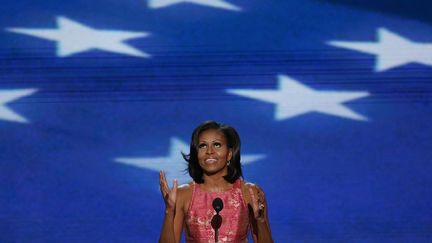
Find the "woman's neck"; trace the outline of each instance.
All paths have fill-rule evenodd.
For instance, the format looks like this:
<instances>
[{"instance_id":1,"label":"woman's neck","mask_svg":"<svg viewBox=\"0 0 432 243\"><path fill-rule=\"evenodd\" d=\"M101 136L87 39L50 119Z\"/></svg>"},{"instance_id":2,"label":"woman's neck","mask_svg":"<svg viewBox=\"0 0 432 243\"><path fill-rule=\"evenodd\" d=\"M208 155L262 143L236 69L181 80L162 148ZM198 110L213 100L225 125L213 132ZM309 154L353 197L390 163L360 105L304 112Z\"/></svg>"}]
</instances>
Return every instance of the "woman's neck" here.
<instances>
[{"instance_id":1,"label":"woman's neck","mask_svg":"<svg viewBox=\"0 0 432 243\"><path fill-rule=\"evenodd\" d=\"M204 182L202 185L207 191L220 192L229 190L232 186L228 181L226 181L222 175L203 175L203 178Z\"/></svg>"}]
</instances>

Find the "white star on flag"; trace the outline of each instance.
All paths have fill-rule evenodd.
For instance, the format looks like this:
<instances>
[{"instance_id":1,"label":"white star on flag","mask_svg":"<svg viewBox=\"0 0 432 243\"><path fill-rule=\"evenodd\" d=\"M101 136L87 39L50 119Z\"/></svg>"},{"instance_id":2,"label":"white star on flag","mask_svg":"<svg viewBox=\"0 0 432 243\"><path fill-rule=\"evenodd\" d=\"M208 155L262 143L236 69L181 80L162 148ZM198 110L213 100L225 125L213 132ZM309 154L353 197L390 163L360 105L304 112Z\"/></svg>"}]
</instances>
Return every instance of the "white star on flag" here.
<instances>
[{"instance_id":1,"label":"white star on flag","mask_svg":"<svg viewBox=\"0 0 432 243\"><path fill-rule=\"evenodd\" d=\"M28 35L57 42L57 56L62 57L66 57L76 53L88 51L93 49L97 49L105 51L139 57L149 57L150 55L122 42L129 39L149 36L149 34L145 32L137 32L113 30L98 30L91 28L65 17L59 16L57 20L58 29L40 29L18 28L7 28L6 30L11 32Z\"/></svg>"},{"instance_id":2,"label":"white star on flag","mask_svg":"<svg viewBox=\"0 0 432 243\"><path fill-rule=\"evenodd\" d=\"M205 6L217 8L234 11L241 11L241 8L232 4L229 3L223 0L149 0L147 5L151 8L161 8L180 3L191 3Z\"/></svg>"},{"instance_id":3,"label":"white star on flag","mask_svg":"<svg viewBox=\"0 0 432 243\"><path fill-rule=\"evenodd\" d=\"M228 93L234 94L271 103L276 104L275 120L281 120L290 118L311 112L318 112L341 117L362 121L367 120L367 118L354 112L342 104L342 103L370 95L366 92L331 91L316 91L285 75L278 75L279 90L235 89L227 89Z\"/></svg>"},{"instance_id":4,"label":"white star on flag","mask_svg":"<svg viewBox=\"0 0 432 243\"><path fill-rule=\"evenodd\" d=\"M189 152L189 145L181 140L173 137L170 142L170 146L169 155L165 157L149 157L127 158L115 158L113 161L150 170L159 172L161 170L165 171L167 177L167 181L170 183L173 179L177 179L181 183L188 183L191 179L189 175L185 170L187 167L186 161L182 158L181 152L188 154ZM248 164L264 158L266 155L242 155L242 160L241 161L242 165Z\"/></svg>"},{"instance_id":5,"label":"white star on flag","mask_svg":"<svg viewBox=\"0 0 432 243\"><path fill-rule=\"evenodd\" d=\"M396 67L411 63L417 63L432 66L432 43L424 43L414 42L400 36L384 28L378 28L378 42L360 42L338 41L329 41L328 44L337 47L345 48L367 53L372 54L377 56L375 67L375 71L381 72Z\"/></svg>"},{"instance_id":6,"label":"white star on flag","mask_svg":"<svg viewBox=\"0 0 432 243\"><path fill-rule=\"evenodd\" d=\"M13 101L22 97L30 95L37 91L36 89L21 89L19 90L0 90L0 119L5 120L16 122L25 123L29 122L28 121L27 119L21 116L5 106L5 104Z\"/></svg>"}]
</instances>

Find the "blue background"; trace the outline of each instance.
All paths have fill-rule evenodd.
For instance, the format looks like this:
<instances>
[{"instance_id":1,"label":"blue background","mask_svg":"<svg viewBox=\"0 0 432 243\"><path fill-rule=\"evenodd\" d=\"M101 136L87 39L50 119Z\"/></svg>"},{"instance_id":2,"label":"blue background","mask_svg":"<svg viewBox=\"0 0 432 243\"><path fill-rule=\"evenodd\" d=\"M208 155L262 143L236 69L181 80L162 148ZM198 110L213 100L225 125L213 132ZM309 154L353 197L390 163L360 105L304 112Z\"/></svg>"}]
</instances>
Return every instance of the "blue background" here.
<instances>
[{"instance_id":1,"label":"blue background","mask_svg":"<svg viewBox=\"0 0 432 243\"><path fill-rule=\"evenodd\" d=\"M380 72L374 71L377 56L327 45L331 40L377 42L376 29L383 27L414 42L432 43L432 19L428 13L432 5L426 1L355 1L282 0L262 1L228 0L243 10L238 12L185 3L152 10L143 0L103 1L6 0L0 8L0 90L35 88L39 91L6 105L29 120L27 124L0 120L0 242L157 242L163 218L163 202L158 189L158 172L114 162L117 157L168 157L172 136L188 142L193 128L204 120L213 119L235 126L242 137L242 154L263 154L265 158L243 166L245 179L257 183L266 193L274 242L432 242L432 66L411 63ZM281 74L287 75L316 90L367 91L371 96L348 102L346 106L370 120L360 121L314 112L282 120L274 120L275 105L226 93L227 89L277 89L277 77ZM150 59L97 50L82 52L66 57L56 57L56 42L5 31L10 27L56 29L56 16L62 16L98 30L125 30L151 33L149 37L127 40L127 44L152 55Z\"/></svg>"}]
</instances>

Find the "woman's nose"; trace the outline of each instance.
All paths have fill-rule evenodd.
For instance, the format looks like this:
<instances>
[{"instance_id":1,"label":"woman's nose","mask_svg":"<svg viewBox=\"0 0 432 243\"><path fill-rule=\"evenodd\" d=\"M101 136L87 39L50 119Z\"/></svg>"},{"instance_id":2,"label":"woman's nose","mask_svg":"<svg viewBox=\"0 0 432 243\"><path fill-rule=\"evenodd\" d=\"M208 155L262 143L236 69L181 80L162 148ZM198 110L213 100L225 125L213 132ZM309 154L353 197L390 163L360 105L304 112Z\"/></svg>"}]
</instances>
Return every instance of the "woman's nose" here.
<instances>
[{"instance_id":1,"label":"woman's nose","mask_svg":"<svg viewBox=\"0 0 432 243\"><path fill-rule=\"evenodd\" d=\"M214 152L212 146L208 146L206 152L208 154L212 154Z\"/></svg>"}]
</instances>

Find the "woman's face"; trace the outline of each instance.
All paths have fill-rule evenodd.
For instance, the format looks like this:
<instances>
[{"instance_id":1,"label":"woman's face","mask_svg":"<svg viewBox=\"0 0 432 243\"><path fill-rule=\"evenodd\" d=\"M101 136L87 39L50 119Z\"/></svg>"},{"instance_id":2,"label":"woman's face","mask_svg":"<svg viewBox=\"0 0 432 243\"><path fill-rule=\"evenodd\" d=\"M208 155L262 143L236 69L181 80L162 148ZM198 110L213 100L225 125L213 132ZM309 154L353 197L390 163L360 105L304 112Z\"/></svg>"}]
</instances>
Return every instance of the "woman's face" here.
<instances>
[{"instance_id":1,"label":"woman's face","mask_svg":"<svg viewBox=\"0 0 432 243\"><path fill-rule=\"evenodd\" d=\"M214 129L210 129L203 132L199 135L197 151L198 151L198 161L205 174L212 175L221 172L224 176L227 172L227 161L231 160L232 152L230 148L228 147L226 139L223 133L219 131Z\"/></svg>"}]
</instances>

